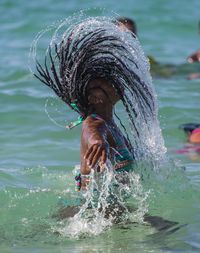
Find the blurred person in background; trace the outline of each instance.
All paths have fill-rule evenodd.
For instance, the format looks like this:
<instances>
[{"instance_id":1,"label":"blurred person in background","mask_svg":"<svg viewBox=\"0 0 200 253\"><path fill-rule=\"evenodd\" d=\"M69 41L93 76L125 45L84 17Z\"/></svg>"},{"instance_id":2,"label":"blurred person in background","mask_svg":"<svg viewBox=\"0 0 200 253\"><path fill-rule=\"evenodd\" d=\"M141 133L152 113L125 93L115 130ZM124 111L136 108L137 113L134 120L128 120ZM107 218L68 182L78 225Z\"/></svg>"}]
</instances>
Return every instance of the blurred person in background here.
<instances>
[{"instance_id":1,"label":"blurred person in background","mask_svg":"<svg viewBox=\"0 0 200 253\"><path fill-rule=\"evenodd\" d=\"M200 63L200 49L198 49L189 56L187 58L188 63ZM193 73L188 76L188 80L189 78L190 80L200 78L200 72L196 73ZM199 20L198 27L198 31L200 35L200 22Z\"/></svg>"},{"instance_id":2,"label":"blurred person in background","mask_svg":"<svg viewBox=\"0 0 200 253\"><path fill-rule=\"evenodd\" d=\"M198 71L198 66L193 66L191 71L191 66L190 66L186 63L185 63L178 65L168 63L164 63L164 64L157 61L152 55L148 55L147 57L149 60L150 66L150 70L153 77L158 77L169 78L173 75L178 74L186 74L187 78L190 80L198 78L200 78L200 74ZM138 36L136 22L132 19L125 17L119 17L115 21L120 28L124 30L125 29L127 29L133 33L137 36ZM200 49L191 54L187 59L187 63L194 63L200 62ZM199 23L199 34L200 32L200 21ZM196 72L192 73L191 72L192 70Z\"/></svg>"},{"instance_id":3,"label":"blurred person in background","mask_svg":"<svg viewBox=\"0 0 200 253\"><path fill-rule=\"evenodd\" d=\"M187 123L179 126L180 130L181 129L185 132L187 140L187 144L185 144L183 148L176 150L176 153L179 154L187 155L191 160L199 160L200 158L200 123Z\"/></svg>"},{"instance_id":4,"label":"blurred person in background","mask_svg":"<svg viewBox=\"0 0 200 253\"><path fill-rule=\"evenodd\" d=\"M157 61L152 55L148 55L147 57L149 61L150 65L150 70L152 75L155 76L166 77L170 77L174 72L174 65L170 64L162 64ZM115 21L119 27L123 30L127 29L133 33L138 37L137 31L137 27L136 22L132 19L125 17L121 17L117 18L116 21Z\"/></svg>"}]
</instances>

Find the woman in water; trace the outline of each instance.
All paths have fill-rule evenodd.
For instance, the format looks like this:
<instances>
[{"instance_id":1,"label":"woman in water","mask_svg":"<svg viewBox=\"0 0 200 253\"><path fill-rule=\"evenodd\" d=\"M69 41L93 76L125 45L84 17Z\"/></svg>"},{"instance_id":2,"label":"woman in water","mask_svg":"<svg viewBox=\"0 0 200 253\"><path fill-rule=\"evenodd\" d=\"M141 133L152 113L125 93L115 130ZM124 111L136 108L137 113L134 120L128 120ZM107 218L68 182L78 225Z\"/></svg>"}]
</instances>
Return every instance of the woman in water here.
<instances>
[{"instance_id":1,"label":"woman in water","mask_svg":"<svg viewBox=\"0 0 200 253\"><path fill-rule=\"evenodd\" d=\"M71 123L67 128L71 128L82 122L81 147L81 163L80 174L76 176L78 190L85 187L89 180L87 175L90 175L91 169L99 171L103 169L109 159L115 172L132 171L133 165L137 160L149 157L155 152L158 157L161 152L162 138L159 134L159 126L157 120L157 110L147 61L134 34L128 31L122 31L119 26L111 21L103 19L88 19L69 28L63 35L61 40L57 42L53 41L48 48L43 67L37 60L36 65L37 71L35 75L38 79L48 86L72 109L80 114L79 120ZM127 114L132 133L130 135L127 130L127 124L123 124L121 120L115 112L114 107L119 100L121 100ZM118 119L119 127L115 121L114 116ZM161 140L160 145L157 139Z\"/></svg>"}]
</instances>

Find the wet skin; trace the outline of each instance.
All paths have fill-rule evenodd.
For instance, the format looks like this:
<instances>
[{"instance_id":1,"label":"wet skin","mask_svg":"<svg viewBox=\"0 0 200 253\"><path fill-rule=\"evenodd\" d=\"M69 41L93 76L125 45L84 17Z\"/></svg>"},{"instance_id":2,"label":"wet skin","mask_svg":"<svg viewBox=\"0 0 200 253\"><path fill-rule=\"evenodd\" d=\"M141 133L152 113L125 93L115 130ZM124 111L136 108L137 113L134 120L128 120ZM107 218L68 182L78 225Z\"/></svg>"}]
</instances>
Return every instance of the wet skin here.
<instances>
[{"instance_id":1,"label":"wet skin","mask_svg":"<svg viewBox=\"0 0 200 253\"><path fill-rule=\"evenodd\" d=\"M89 83L88 88L88 92L89 114L96 114L101 118L96 118L89 116L84 120L82 128L81 143L81 174L89 174L92 168L99 165L102 169L103 163L104 165L109 154L109 147L115 147L115 143L106 125L113 121L113 108L116 103L120 98L112 84L105 80L101 79L95 79Z\"/></svg>"},{"instance_id":2,"label":"wet skin","mask_svg":"<svg viewBox=\"0 0 200 253\"><path fill-rule=\"evenodd\" d=\"M200 62L200 49L196 51L187 58L187 61L190 63L196 62Z\"/></svg>"}]
</instances>

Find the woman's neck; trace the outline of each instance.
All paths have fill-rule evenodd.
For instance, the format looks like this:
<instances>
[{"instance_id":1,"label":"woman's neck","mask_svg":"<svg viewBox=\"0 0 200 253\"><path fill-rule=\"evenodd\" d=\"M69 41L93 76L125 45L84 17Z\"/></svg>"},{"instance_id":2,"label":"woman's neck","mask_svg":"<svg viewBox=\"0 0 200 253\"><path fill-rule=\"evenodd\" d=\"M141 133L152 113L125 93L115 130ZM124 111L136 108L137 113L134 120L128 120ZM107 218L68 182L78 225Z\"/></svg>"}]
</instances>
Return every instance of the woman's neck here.
<instances>
[{"instance_id":1,"label":"woman's neck","mask_svg":"<svg viewBox=\"0 0 200 253\"><path fill-rule=\"evenodd\" d=\"M112 121L113 117L113 106L109 105L105 105L99 104L100 105L95 105L95 106L92 111L92 113L96 113L97 114L106 121Z\"/></svg>"}]
</instances>

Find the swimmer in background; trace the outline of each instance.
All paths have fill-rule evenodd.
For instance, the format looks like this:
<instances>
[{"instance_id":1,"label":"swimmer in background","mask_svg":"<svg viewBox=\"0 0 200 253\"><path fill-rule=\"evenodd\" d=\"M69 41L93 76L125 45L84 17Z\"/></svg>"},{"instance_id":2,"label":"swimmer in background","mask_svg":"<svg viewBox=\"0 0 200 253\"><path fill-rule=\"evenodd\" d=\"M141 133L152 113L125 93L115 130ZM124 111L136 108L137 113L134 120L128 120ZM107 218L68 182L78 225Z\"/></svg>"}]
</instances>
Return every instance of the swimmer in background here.
<instances>
[{"instance_id":1,"label":"swimmer in background","mask_svg":"<svg viewBox=\"0 0 200 253\"><path fill-rule=\"evenodd\" d=\"M200 124L198 123L186 123L188 124L183 124L178 127L183 130L185 132L187 139L188 142L182 149L176 150L177 155L178 154L183 154L188 155L188 157L192 160L199 160L200 158Z\"/></svg>"},{"instance_id":2,"label":"swimmer in background","mask_svg":"<svg viewBox=\"0 0 200 253\"><path fill-rule=\"evenodd\" d=\"M200 50L198 50L195 52L187 58L187 61L190 63L196 63L200 62ZM188 76L189 81L190 80L196 79L200 78L200 72L196 72L191 74Z\"/></svg>"},{"instance_id":3,"label":"swimmer in background","mask_svg":"<svg viewBox=\"0 0 200 253\"><path fill-rule=\"evenodd\" d=\"M183 124L178 127L181 129L183 129L187 137L187 141L192 144L200 144L200 124L198 123L186 123L188 124Z\"/></svg>"},{"instance_id":4,"label":"swimmer in background","mask_svg":"<svg viewBox=\"0 0 200 253\"><path fill-rule=\"evenodd\" d=\"M187 60L189 63L200 62L200 49L196 51L191 55L187 58Z\"/></svg>"},{"instance_id":5,"label":"swimmer in background","mask_svg":"<svg viewBox=\"0 0 200 253\"><path fill-rule=\"evenodd\" d=\"M189 56L188 55L187 61L190 63L200 63L200 49L196 51ZM192 80L195 79L200 78L200 72L196 73L193 73L188 76L188 79ZM200 35L200 20L198 24L198 30Z\"/></svg>"},{"instance_id":6,"label":"swimmer in background","mask_svg":"<svg viewBox=\"0 0 200 253\"><path fill-rule=\"evenodd\" d=\"M162 64L157 61L153 56L149 55L147 57L149 61L150 65L150 70L152 75L158 77L169 77L175 73L175 68L173 64ZM138 36L136 22L132 19L125 17L121 17L116 19L116 22L120 28L120 29L124 30L127 29L131 31L133 33Z\"/></svg>"},{"instance_id":7,"label":"swimmer in background","mask_svg":"<svg viewBox=\"0 0 200 253\"><path fill-rule=\"evenodd\" d=\"M191 80L193 79L200 78L200 73L198 72L197 72L190 74L193 71L198 71L199 67L197 66L192 66L188 63L194 63L200 62L200 50L198 50L195 52L187 58L187 63L177 65L168 63L164 63L164 64L157 61L153 56L149 55L146 57L149 59L150 67L150 71L153 77L161 77L168 78L174 75L184 74L188 77L186 78ZM125 17L121 17L117 19L116 20L118 25L122 30L127 29L129 30L138 36L137 33L137 29L136 22L133 20L129 18ZM199 23L199 34L200 32L200 21Z\"/></svg>"},{"instance_id":8,"label":"swimmer in background","mask_svg":"<svg viewBox=\"0 0 200 253\"><path fill-rule=\"evenodd\" d=\"M137 28L136 24L134 20L126 17L121 17L116 19L117 22L117 26L118 25L120 29L125 30L127 29L134 33L136 36L137 34Z\"/></svg>"},{"instance_id":9,"label":"swimmer in background","mask_svg":"<svg viewBox=\"0 0 200 253\"><path fill-rule=\"evenodd\" d=\"M196 51L189 56L188 56L187 60L189 63L200 62L200 49ZM199 20L198 27L198 32L200 35L200 22Z\"/></svg>"}]
</instances>

